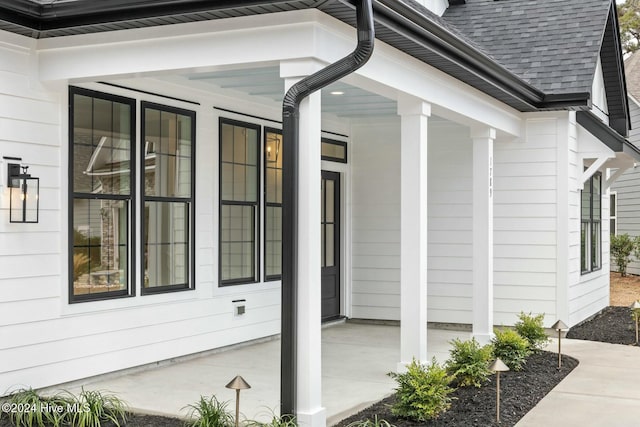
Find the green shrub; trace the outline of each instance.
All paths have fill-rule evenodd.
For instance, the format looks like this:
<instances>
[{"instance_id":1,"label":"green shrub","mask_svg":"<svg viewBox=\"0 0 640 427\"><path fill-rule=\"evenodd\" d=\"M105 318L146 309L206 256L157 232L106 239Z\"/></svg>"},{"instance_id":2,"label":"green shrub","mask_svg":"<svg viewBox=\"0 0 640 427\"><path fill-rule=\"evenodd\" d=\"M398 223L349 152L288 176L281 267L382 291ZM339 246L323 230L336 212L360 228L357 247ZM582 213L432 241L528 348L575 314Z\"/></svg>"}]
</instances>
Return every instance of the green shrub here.
<instances>
[{"instance_id":1,"label":"green shrub","mask_svg":"<svg viewBox=\"0 0 640 427\"><path fill-rule=\"evenodd\" d=\"M346 426L349 427L396 427L391 424L386 420L382 419L378 419L377 415L374 415L374 420L369 419L356 421L351 423Z\"/></svg>"},{"instance_id":2,"label":"green shrub","mask_svg":"<svg viewBox=\"0 0 640 427\"><path fill-rule=\"evenodd\" d=\"M429 366L423 365L414 359L407 367L407 371L403 373L388 373L397 382L396 395L396 402L392 408L392 413L397 416L415 421L422 422L436 418L451 406L451 399L450 395L454 390L450 385L452 378L447 372L445 368L439 365L434 358Z\"/></svg>"},{"instance_id":3,"label":"green shrub","mask_svg":"<svg viewBox=\"0 0 640 427\"><path fill-rule=\"evenodd\" d=\"M511 370L518 371L522 370L527 359L531 352L528 341L519 335L516 331L509 329L503 330L495 330L495 336L492 341L493 355L496 358L500 358Z\"/></svg>"},{"instance_id":4,"label":"green shrub","mask_svg":"<svg viewBox=\"0 0 640 427\"><path fill-rule=\"evenodd\" d=\"M544 314L540 314L534 317L531 313L527 314L521 312L518 317L519 321L514 324L517 333L528 341L531 350L540 350L544 348L550 340L547 335L543 326L544 318Z\"/></svg>"},{"instance_id":5,"label":"green shrub","mask_svg":"<svg viewBox=\"0 0 640 427\"><path fill-rule=\"evenodd\" d=\"M110 423L118 427L122 424L125 425L128 406L123 400L113 394L100 391L86 390L83 388L80 394L74 400L74 405L69 412L72 427L100 427L103 422Z\"/></svg>"},{"instance_id":6,"label":"green shrub","mask_svg":"<svg viewBox=\"0 0 640 427\"><path fill-rule=\"evenodd\" d=\"M230 427L235 425L233 416L227 409L227 402L219 402L215 396L208 398L201 396L199 400L196 404L188 405L187 408L190 408L189 412L187 416L189 420L186 424L189 427Z\"/></svg>"},{"instance_id":7,"label":"green shrub","mask_svg":"<svg viewBox=\"0 0 640 427\"><path fill-rule=\"evenodd\" d=\"M633 240L627 233L619 235L611 235L610 242L610 252L615 262L622 277L626 277L626 269L631 260L631 254L636 251L640 251L640 247L637 246L637 240Z\"/></svg>"},{"instance_id":8,"label":"green shrub","mask_svg":"<svg viewBox=\"0 0 640 427\"><path fill-rule=\"evenodd\" d=\"M50 397L41 397L33 388L19 390L10 395L8 401L12 410L9 413L9 418L12 424L18 427L37 427L46 426L58 427L69 422L68 410L73 401L60 393Z\"/></svg>"},{"instance_id":9,"label":"green shrub","mask_svg":"<svg viewBox=\"0 0 640 427\"><path fill-rule=\"evenodd\" d=\"M491 372L488 368L492 358L492 351L491 346L482 346L474 339L463 341L456 339L451 342L450 358L446 363L446 368L449 373L454 376L456 381L459 386L472 386L479 387L488 380Z\"/></svg>"}]
</instances>

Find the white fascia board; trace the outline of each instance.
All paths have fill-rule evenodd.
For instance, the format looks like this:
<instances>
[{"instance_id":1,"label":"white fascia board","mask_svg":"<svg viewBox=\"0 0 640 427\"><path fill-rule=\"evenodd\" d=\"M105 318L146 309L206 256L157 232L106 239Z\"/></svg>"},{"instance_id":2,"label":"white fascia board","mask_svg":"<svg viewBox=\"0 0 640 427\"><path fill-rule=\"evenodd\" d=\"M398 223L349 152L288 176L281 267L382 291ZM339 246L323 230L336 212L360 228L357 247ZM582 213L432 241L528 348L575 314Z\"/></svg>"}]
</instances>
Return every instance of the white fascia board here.
<instances>
[{"instance_id":1,"label":"white fascia board","mask_svg":"<svg viewBox=\"0 0 640 427\"><path fill-rule=\"evenodd\" d=\"M348 82L392 99L397 99L399 93L405 93L422 99L432 105L434 114L468 126L481 125L494 128L500 132L516 137L520 137L522 125L522 113L490 96L403 52L381 41L376 39L373 55L366 64L348 77ZM317 42L317 56L327 62L334 62L354 48L355 30L327 15L322 15Z\"/></svg>"},{"instance_id":2,"label":"white fascia board","mask_svg":"<svg viewBox=\"0 0 640 427\"><path fill-rule=\"evenodd\" d=\"M355 29L315 9L137 29L39 40L37 46L39 58L39 77L41 81L80 81L205 71L233 65L268 63L303 58L314 58L326 63L334 62L354 49L356 37ZM435 114L469 126L480 124L495 128L500 134L518 137L522 128L521 113L468 85L376 39L376 46L371 60L348 79L350 83L394 99L401 93L411 94L432 104Z\"/></svg>"},{"instance_id":3,"label":"white fascia board","mask_svg":"<svg viewBox=\"0 0 640 427\"><path fill-rule=\"evenodd\" d=\"M0 49L8 49L21 51L25 52L35 48L37 41L29 37L20 35L6 31L0 29Z\"/></svg>"},{"instance_id":4,"label":"white fascia board","mask_svg":"<svg viewBox=\"0 0 640 427\"><path fill-rule=\"evenodd\" d=\"M164 26L40 40L38 45L39 65L39 76L42 81L100 79L214 70L218 67L240 64L259 63L310 57L316 49L315 21L320 12L309 10L279 13Z\"/></svg>"}]
</instances>

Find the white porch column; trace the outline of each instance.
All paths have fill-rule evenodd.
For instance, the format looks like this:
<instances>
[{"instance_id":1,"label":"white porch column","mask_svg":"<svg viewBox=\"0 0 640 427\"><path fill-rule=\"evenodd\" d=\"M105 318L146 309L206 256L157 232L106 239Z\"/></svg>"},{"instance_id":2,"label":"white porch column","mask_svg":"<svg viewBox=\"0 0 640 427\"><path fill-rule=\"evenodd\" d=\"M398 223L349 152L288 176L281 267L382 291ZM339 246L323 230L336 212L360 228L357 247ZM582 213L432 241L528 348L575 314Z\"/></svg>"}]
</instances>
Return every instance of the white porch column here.
<instances>
[{"instance_id":1,"label":"white porch column","mask_svg":"<svg viewBox=\"0 0 640 427\"><path fill-rule=\"evenodd\" d=\"M493 337L493 167L493 145L496 134L495 129L487 127L478 129L472 129L473 153L473 325L472 334L481 345L487 344Z\"/></svg>"},{"instance_id":2,"label":"white porch column","mask_svg":"<svg viewBox=\"0 0 640 427\"><path fill-rule=\"evenodd\" d=\"M298 174L298 303L297 326L297 410L296 419L301 427L326 427L326 410L322 407L321 326L321 144L321 98L319 90L303 100L300 105ZM312 61L285 63L281 65L281 77L285 77L285 89L287 90L304 76L313 73L322 65Z\"/></svg>"},{"instance_id":3,"label":"white porch column","mask_svg":"<svg viewBox=\"0 0 640 427\"><path fill-rule=\"evenodd\" d=\"M398 112L401 117L401 352L398 370L403 370L414 358L421 362L427 362L427 151L427 138L428 118L431 113L431 105L421 100L407 95L398 99Z\"/></svg>"}]
</instances>

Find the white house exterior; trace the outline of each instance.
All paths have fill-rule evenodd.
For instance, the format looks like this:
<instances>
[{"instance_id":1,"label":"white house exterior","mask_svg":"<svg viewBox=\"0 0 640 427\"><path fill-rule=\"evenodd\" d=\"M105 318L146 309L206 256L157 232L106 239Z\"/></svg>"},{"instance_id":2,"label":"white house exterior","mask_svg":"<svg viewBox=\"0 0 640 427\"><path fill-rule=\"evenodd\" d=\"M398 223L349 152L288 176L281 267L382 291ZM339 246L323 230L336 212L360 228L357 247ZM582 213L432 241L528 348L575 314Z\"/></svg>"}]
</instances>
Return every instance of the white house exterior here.
<instances>
[{"instance_id":1,"label":"white house exterior","mask_svg":"<svg viewBox=\"0 0 640 427\"><path fill-rule=\"evenodd\" d=\"M19 386L43 387L280 334L281 102L287 87L349 53L356 42L352 1L265 1L254 7L237 2L183 2L170 8L142 0L139 7L111 0L92 5L86 0L41 4L27 0L11 0L0 5L0 320L0 395ZM606 0L488 0L448 1L375 0L376 40L373 56L362 68L303 101L301 108L298 259L302 266L298 303L298 419L305 425L324 425L319 379L321 317L402 321L401 364L426 357L427 322L468 325L481 342L490 339L494 325L512 325L520 311L546 314L547 327L560 318L571 326L606 307L609 299L609 238L608 187L617 176L607 171L628 169L640 156L625 140L629 120L614 1ZM28 164L29 173L40 178L39 223L9 223L8 164ZM529 62L515 64L509 57L525 58ZM585 26L564 25L582 19Z\"/></svg>"}]
</instances>

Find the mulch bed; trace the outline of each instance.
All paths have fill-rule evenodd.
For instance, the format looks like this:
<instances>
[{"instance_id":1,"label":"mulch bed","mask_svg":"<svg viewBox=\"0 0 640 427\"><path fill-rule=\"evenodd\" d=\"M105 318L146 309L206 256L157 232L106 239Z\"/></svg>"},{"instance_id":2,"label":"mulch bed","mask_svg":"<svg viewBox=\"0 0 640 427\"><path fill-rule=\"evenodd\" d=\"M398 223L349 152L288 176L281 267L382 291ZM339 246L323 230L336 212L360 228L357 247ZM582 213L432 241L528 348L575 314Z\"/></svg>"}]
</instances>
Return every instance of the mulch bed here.
<instances>
[{"instance_id":1,"label":"mulch bed","mask_svg":"<svg viewBox=\"0 0 640 427\"><path fill-rule=\"evenodd\" d=\"M418 423L399 418L391 414L390 406L394 403L395 396L389 397L340 422L337 426L342 427L359 420L374 419L374 415L398 427L431 426L454 426L467 427L476 426L480 427L493 426L512 427L568 374L578 365L578 360L563 355L561 369L557 370L558 362L557 353L540 352L530 356L523 371L501 373L501 400L500 423L496 423L496 398L495 375L487 384L480 388L470 387L459 388L451 395L455 398L450 409L436 420L425 423Z\"/></svg>"},{"instance_id":2,"label":"mulch bed","mask_svg":"<svg viewBox=\"0 0 640 427\"><path fill-rule=\"evenodd\" d=\"M603 342L615 344L635 345L635 329L634 322L631 316L631 310L627 307L617 307L611 306L606 308L592 319L571 328L567 334L567 338Z\"/></svg>"}]
</instances>

